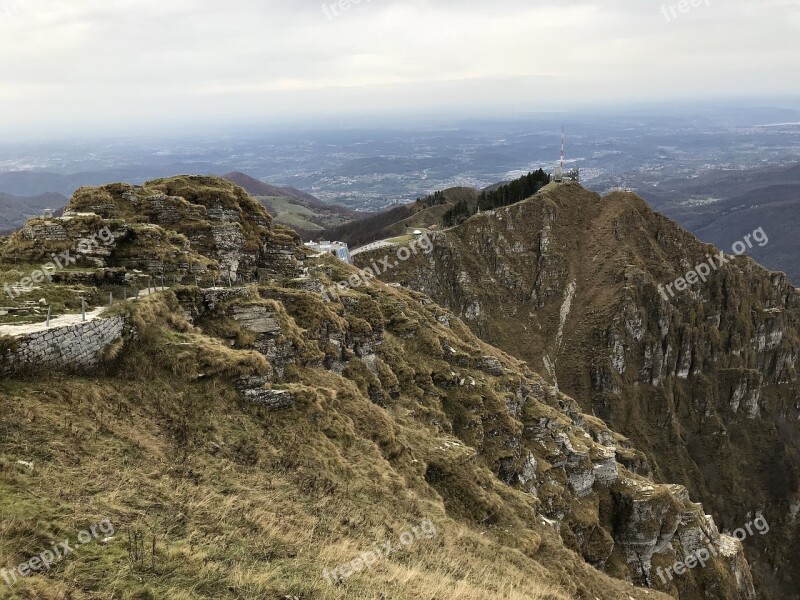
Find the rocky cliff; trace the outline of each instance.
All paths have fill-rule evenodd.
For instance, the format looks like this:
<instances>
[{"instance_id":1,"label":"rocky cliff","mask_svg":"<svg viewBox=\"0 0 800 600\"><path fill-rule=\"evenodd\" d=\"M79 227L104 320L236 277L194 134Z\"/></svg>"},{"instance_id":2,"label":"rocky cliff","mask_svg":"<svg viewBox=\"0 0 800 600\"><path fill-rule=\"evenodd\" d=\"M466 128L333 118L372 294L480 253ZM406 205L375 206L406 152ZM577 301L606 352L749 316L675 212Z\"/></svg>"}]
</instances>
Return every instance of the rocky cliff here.
<instances>
[{"instance_id":1,"label":"rocky cliff","mask_svg":"<svg viewBox=\"0 0 800 600\"><path fill-rule=\"evenodd\" d=\"M797 374L800 345L800 296L784 274L769 272L745 256L732 256L732 245L721 254L652 210L634 194L615 193L603 198L576 185L551 186L528 201L476 216L459 227L432 235L434 249L429 255L417 255L381 276L422 292L455 313L484 340L523 360L579 403L583 410L604 420L646 454L656 480L682 483L725 528L735 529L762 511L772 525L770 534L746 541L746 552L754 566L756 586L762 598L800 598L797 544L800 390ZM711 273L680 291L667 287L705 262ZM375 258L374 253L356 257L365 266ZM691 591L681 589L681 597L694 597Z\"/></svg>"},{"instance_id":2,"label":"rocky cliff","mask_svg":"<svg viewBox=\"0 0 800 600\"><path fill-rule=\"evenodd\" d=\"M213 275L219 279L248 280L277 273L292 274L297 266L299 238L292 230L272 224L272 219L263 207L238 186L223 179L194 176L186 176L147 182L142 186L118 184L76 190L62 218L34 218L0 245L0 256L8 263L50 262L54 251L71 251L77 267L116 268L181 278L196 274ZM110 231L114 239L97 241L99 230Z\"/></svg>"},{"instance_id":3,"label":"rocky cliff","mask_svg":"<svg viewBox=\"0 0 800 600\"><path fill-rule=\"evenodd\" d=\"M122 534L105 549L86 550L65 566L15 583L24 597L113 597L316 598L616 599L625 598L755 599L750 567L740 542L727 534L682 484L654 482L648 457L629 440L564 393L568 386L565 354L551 353L555 372L561 374L560 391L517 359L479 340L456 315L419 293L381 284L344 291L331 303L321 291L354 275L355 269L328 256L310 258L292 236L272 226L266 213L233 184L207 178L178 178L135 187L119 185L77 191L65 220L31 226L1 244L0 259L18 264L78 244L78 238L99 227L115 232L102 249L75 266L69 278L105 292L103 274L110 268L124 279L135 269L153 277L165 271L174 275L172 288L112 308L127 323L115 352L87 358L81 378L62 374L51 364L30 365L29 372L0 378L0 499L6 519L0 529L1 564L18 565L53 537L102 517L110 518ZM326 583L321 571L426 518L437 524L438 534L427 546L394 556L371 572ZM607 416L616 420L623 387L636 355L626 350L623 369L584 378L609 400ZM526 299L540 309L554 298L562 268L553 259ZM461 255L446 233L419 280L437 281L436 260L454 265ZM660 575L705 547L718 548L702 567L665 578ZM235 279L225 287L197 285L191 270L198 264ZM474 298L469 312L450 304L469 321L510 305ZM563 323L553 332L570 348L572 311L562 306ZM70 294L72 287L53 280L31 294ZM143 564L137 543L151 534L153 555ZM737 393L742 406L750 406L755 378ZM13 361L19 348L2 340L2 355ZM460 268L450 286L466 286L470 280ZM764 329L763 360L775 329ZM484 242L494 234L485 215ZM780 353L790 334L768 351ZM750 409L733 413L750 423ZM543 247L558 249L556 233ZM502 250L487 253L500 266ZM580 306L580 288L571 303Z\"/></svg>"}]
</instances>

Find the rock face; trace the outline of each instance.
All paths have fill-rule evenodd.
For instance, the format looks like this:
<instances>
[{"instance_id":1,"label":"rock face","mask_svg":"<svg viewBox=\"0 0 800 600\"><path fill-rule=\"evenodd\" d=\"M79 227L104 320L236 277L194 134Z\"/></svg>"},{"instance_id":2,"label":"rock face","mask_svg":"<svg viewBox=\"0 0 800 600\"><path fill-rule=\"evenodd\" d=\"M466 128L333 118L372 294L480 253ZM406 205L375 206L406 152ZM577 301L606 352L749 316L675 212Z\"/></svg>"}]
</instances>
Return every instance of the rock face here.
<instances>
[{"instance_id":1,"label":"rock face","mask_svg":"<svg viewBox=\"0 0 800 600\"><path fill-rule=\"evenodd\" d=\"M761 510L776 528L757 544L744 544L749 556L762 567L754 573L763 597L792 598L785 590L800 589L799 568L800 556L787 551L798 527L787 517L800 499L800 469L796 448L800 446L800 383L797 376L800 356L800 295L784 274L768 272L748 258L727 256L707 279L672 297L662 288L718 253L652 210L636 195L616 193L604 198L576 186L564 186L527 201L475 217L455 229L433 235L434 252L411 259L381 277L425 293L460 316L481 338L528 362L580 403L583 409L602 418L647 454L658 480L682 482L724 526L734 528L749 520L746 515ZM592 482L587 468L569 483L578 492ZM367 253L356 260L365 265L375 257Z\"/></svg>"},{"instance_id":2,"label":"rock face","mask_svg":"<svg viewBox=\"0 0 800 600\"><path fill-rule=\"evenodd\" d=\"M183 291L178 298L191 321L208 333L222 335L235 348L256 349L269 359L270 371L266 376L240 378L236 385L244 401L281 411L296 404L296 394L289 388L303 370L328 370L354 381L375 404L388 407L411 385L423 396L442 404L435 422L443 432L460 440L458 448L470 449L483 458L501 481L524 490L535 504L538 518L556 528L567 546L596 568L605 569L639 586L668 590L672 588L654 579L654 565L671 565L683 556L685 542L704 527L711 541L720 538L699 505L692 502L683 486L654 484L645 457L598 419L582 414L576 403L509 358L478 352L474 343L453 342L459 337L441 337L443 310L422 296L418 300L425 318L396 298L352 291L342 294L337 303L325 303L320 292L308 293L307 288L322 289L329 283L311 278L292 281L291 286ZM750 599L754 597L750 572L740 546L735 549L737 567L732 572L723 558L685 577L674 589L716 588L721 593L709 597ZM423 373L406 360L416 345L437 349L436 359L426 361ZM446 321L465 331L451 314Z\"/></svg>"},{"instance_id":3,"label":"rock face","mask_svg":"<svg viewBox=\"0 0 800 600\"><path fill-rule=\"evenodd\" d=\"M51 252L68 250L77 261L74 266L115 267L190 280L198 273L216 277L218 281L252 281L264 276L279 275L296 275L304 257L301 241L292 230L272 225L271 218L264 208L240 188L225 180L203 177L177 177L148 182L142 186L122 184L82 188L76 191L63 217L31 219L22 230L11 237L13 244L0 255L4 260L37 263L51 261ZM106 235L99 240L97 234L102 231L111 232L113 239ZM94 240L80 247L80 241Z\"/></svg>"},{"instance_id":4,"label":"rock face","mask_svg":"<svg viewBox=\"0 0 800 600\"><path fill-rule=\"evenodd\" d=\"M49 220L43 219L38 222L28 223L22 230L22 234L26 240L45 240L64 241L68 239L68 234L66 228L60 223Z\"/></svg>"},{"instance_id":5,"label":"rock face","mask_svg":"<svg viewBox=\"0 0 800 600\"><path fill-rule=\"evenodd\" d=\"M271 409L275 410L288 408L293 405L295 400L293 394L287 390L277 390L269 388L269 378L263 377L249 377L241 379L237 382L237 388L242 395L247 401L266 406Z\"/></svg>"},{"instance_id":6,"label":"rock face","mask_svg":"<svg viewBox=\"0 0 800 600\"><path fill-rule=\"evenodd\" d=\"M460 312L491 333L496 313L515 320L514 336L524 343L518 320L535 312L553 308L552 328L542 320L537 331L552 332L555 345L540 344L561 384L561 391L520 361L478 339L457 316L425 295L380 284L345 290L334 301L326 301L321 291L353 275L353 268L328 256L306 260L304 273L295 268L292 242L270 228L264 212L247 219L239 192L217 187L211 180L180 178L136 188L120 185L77 192L72 210L96 212L100 223L127 223L127 234L110 243L109 264L140 259L131 249L150 250L147 259L177 268L195 260L214 269L229 268L259 276L257 282L230 288L187 286L156 294L130 305L133 343L125 345L132 362L155 360L141 372L162 368L193 383L214 377L213 386L240 400L248 409L275 418L291 414L302 431L322 427L330 416L350 430L362 419L380 429L369 440L396 477L398 492L424 488L463 526L505 537L525 557L555 552L573 562L565 581L574 597L598 597L601 589L626 590L615 597L664 598L663 591L684 599L753 599L752 575L741 546L725 538L684 486L656 482L649 458L630 441L562 392L579 379L610 400L608 414L613 418L624 400L621 391L637 392L627 379L642 371L628 336L646 341L654 322L637 310L614 327L616 312L599 316L602 333L579 352L575 347L573 324L576 312L587 313L581 294L582 277L555 260L520 259L520 265L541 265L526 290L498 249L486 259L496 267L490 273L469 273L457 262L459 247L448 235L439 237L432 260L421 256L416 276L435 293L439 287L437 260L448 266L464 291L486 288L488 294L465 298ZM97 351L123 334L123 321L110 321L92 329L61 333L57 341L37 338L10 352L11 360L23 355L32 367L46 368L59 347L68 350L80 364L91 365ZM748 424L754 403L766 415L764 377L735 376L732 362L724 401L739 397L736 417ZM701 568L670 581L663 581L653 573L685 558L685 553L706 539L726 548ZM559 211L552 205L545 212L549 231L532 246L551 254L560 246ZM518 253L531 246L512 236L507 214L501 209L492 218L501 224L503 248ZM764 352L783 352L791 331L776 344L778 327L753 329L756 347L763 332ZM348 417L322 414L335 404L360 406ZM676 366L670 380L691 383L696 362L690 360L686 380ZM525 308L500 302L491 296L524 298ZM222 244L212 232L239 231ZM500 283L515 290L497 292ZM335 467L347 472L346 460Z\"/></svg>"}]
</instances>

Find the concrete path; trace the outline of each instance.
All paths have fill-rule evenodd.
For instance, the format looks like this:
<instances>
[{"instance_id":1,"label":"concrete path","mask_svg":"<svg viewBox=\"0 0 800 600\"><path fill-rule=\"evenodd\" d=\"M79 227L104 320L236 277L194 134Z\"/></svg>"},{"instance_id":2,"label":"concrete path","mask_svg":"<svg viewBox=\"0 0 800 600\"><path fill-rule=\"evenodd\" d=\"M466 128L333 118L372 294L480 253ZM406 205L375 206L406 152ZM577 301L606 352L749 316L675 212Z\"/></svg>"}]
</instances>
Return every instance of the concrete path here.
<instances>
[{"instance_id":1,"label":"concrete path","mask_svg":"<svg viewBox=\"0 0 800 600\"><path fill-rule=\"evenodd\" d=\"M46 320L38 323L15 325L0 325L0 335L15 337L19 337L50 329L80 324L83 321L81 313L74 314L67 314L52 318L51 317L49 329ZM107 308L106 306L96 308L86 312L86 322L97 319ZM169 288L152 288L148 290L139 291L138 297L132 300L145 297L153 293L165 290Z\"/></svg>"},{"instance_id":2,"label":"concrete path","mask_svg":"<svg viewBox=\"0 0 800 600\"><path fill-rule=\"evenodd\" d=\"M394 247L399 244L385 241L377 241L355 249L350 252L350 255L353 256L357 255L361 253L379 249L387 247Z\"/></svg>"},{"instance_id":3,"label":"concrete path","mask_svg":"<svg viewBox=\"0 0 800 600\"><path fill-rule=\"evenodd\" d=\"M20 325L0 325L0 335L4 335L14 337L18 337L27 335L48 329L46 321L45 322ZM50 320L50 328L56 328L78 324L82 322L82 314L67 314L54 318ZM105 307L100 307L86 313L86 322L91 321L97 318L105 309Z\"/></svg>"}]
</instances>

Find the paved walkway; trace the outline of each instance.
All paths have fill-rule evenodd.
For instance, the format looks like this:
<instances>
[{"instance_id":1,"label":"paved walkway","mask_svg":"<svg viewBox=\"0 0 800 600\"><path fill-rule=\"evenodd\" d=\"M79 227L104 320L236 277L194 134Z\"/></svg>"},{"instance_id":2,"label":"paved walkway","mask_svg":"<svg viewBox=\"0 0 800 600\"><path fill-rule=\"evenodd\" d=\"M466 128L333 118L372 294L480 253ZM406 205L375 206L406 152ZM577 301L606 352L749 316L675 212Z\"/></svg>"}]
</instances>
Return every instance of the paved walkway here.
<instances>
[{"instance_id":1,"label":"paved walkway","mask_svg":"<svg viewBox=\"0 0 800 600\"><path fill-rule=\"evenodd\" d=\"M361 253L379 249L381 248L398 246L398 244L386 241L377 241L371 243L355 249L350 252L350 255L353 256L357 255Z\"/></svg>"},{"instance_id":2,"label":"paved walkway","mask_svg":"<svg viewBox=\"0 0 800 600\"><path fill-rule=\"evenodd\" d=\"M27 335L48 329L46 321L45 322L20 325L0 325L0 335L18 337ZM68 314L53 318L50 320L50 328L56 328L79 324L82 320L82 314ZM86 313L86 322L96 319L105 309L105 307L100 307Z\"/></svg>"},{"instance_id":3,"label":"paved walkway","mask_svg":"<svg viewBox=\"0 0 800 600\"><path fill-rule=\"evenodd\" d=\"M83 321L81 313L74 314L67 314L52 318L51 317L49 329L46 320L38 323L15 325L0 325L0 335L15 337L19 337L50 329L80 324ZM103 306L86 312L86 322L97 319L108 307ZM169 288L152 288L148 290L139 291L138 297L133 300L144 297L153 293L165 290Z\"/></svg>"}]
</instances>

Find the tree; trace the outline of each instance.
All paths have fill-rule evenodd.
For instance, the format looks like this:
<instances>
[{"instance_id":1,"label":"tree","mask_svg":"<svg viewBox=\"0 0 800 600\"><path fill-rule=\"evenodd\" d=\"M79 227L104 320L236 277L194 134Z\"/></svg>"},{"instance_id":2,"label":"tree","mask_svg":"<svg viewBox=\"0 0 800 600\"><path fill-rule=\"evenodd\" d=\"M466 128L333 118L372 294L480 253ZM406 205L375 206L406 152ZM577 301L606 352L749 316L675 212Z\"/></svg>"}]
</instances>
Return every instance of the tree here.
<instances>
[{"instance_id":1,"label":"tree","mask_svg":"<svg viewBox=\"0 0 800 600\"><path fill-rule=\"evenodd\" d=\"M532 196L550 182L550 176L540 169L521 178L504 185L495 190L487 192L483 192L479 198L478 205L481 210L490 210L515 203L526 199Z\"/></svg>"}]
</instances>

